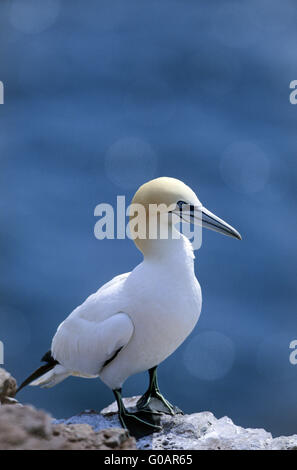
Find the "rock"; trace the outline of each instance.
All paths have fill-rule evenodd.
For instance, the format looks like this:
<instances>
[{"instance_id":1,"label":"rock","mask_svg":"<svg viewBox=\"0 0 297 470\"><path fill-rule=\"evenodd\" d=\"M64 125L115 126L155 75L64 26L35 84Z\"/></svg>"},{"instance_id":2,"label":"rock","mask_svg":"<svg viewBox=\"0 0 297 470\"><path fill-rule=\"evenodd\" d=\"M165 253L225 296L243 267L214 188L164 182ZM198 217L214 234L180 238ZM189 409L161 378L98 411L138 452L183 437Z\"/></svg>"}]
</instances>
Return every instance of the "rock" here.
<instances>
[{"instance_id":1,"label":"rock","mask_svg":"<svg viewBox=\"0 0 297 470\"><path fill-rule=\"evenodd\" d=\"M18 406L3 405L0 409L0 450L21 449L46 449L63 448L63 444L61 447L61 441L56 438L52 439L51 422L51 417L42 411L36 410L34 408L27 406L18 407Z\"/></svg>"},{"instance_id":2,"label":"rock","mask_svg":"<svg viewBox=\"0 0 297 470\"><path fill-rule=\"evenodd\" d=\"M0 369L0 403L3 404L14 404L19 402L12 397L14 397L17 389L17 385L16 381L5 369L1 368Z\"/></svg>"},{"instance_id":3,"label":"rock","mask_svg":"<svg viewBox=\"0 0 297 470\"><path fill-rule=\"evenodd\" d=\"M140 439L136 442L121 426L117 414L117 405L115 401L99 413L92 410L88 410L70 418L59 420L53 420L51 416L43 411L27 406L9 406L18 402L14 398L17 387L15 379L4 369L0 368L0 450L16 449L51 450L69 450L73 449L84 450L90 449L129 450L137 449L168 450L257 450L297 450L297 435L273 438L271 434L263 429L245 429L234 424L230 418L226 417L218 419L210 412L204 412L175 416L163 415L161 419L162 428L160 432ZM133 411L139 397L124 398L125 406Z\"/></svg>"},{"instance_id":4,"label":"rock","mask_svg":"<svg viewBox=\"0 0 297 470\"><path fill-rule=\"evenodd\" d=\"M0 407L0 450L75 450L96 449L100 450L105 449L113 450L117 449L124 450L136 448L135 439L130 437L125 429L114 428L96 432L89 424L74 424L70 425L60 424L53 424L51 416L43 411L37 410L29 406L14 407L6 405Z\"/></svg>"},{"instance_id":5,"label":"rock","mask_svg":"<svg viewBox=\"0 0 297 470\"><path fill-rule=\"evenodd\" d=\"M88 449L112 449L127 450L136 448L136 442L118 423L118 427L106 428L111 426L109 422L99 431L95 430L87 422L86 417L83 423L73 424L68 425L64 424L53 423L52 417L43 411L34 408L30 406L23 406L17 402L14 398L17 388L16 380L4 369L0 367L0 450L22 449L27 450L31 449L36 450L64 450L77 449L81 450ZM20 406L6 406L17 403ZM93 412L89 412L90 417ZM112 422L116 423L115 418Z\"/></svg>"},{"instance_id":6,"label":"rock","mask_svg":"<svg viewBox=\"0 0 297 470\"><path fill-rule=\"evenodd\" d=\"M63 437L72 448L80 450L127 450L136 449L136 444L135 439L129 436L128 432L121 428L113 428L107 429L97 432L95 432L91 426L87 424L75 424L67 425L61 424L54 426L53 431L54 435Z\"/></svg>"},{"instance_id":7,"label":"rock","mask_svg":"<svg viewBox=\"0 0 297 470\"><path fill-rule=\"evenodd\" d=\"M286 437L273 438L271 434L263 429L245 429L234 424L230 418L226 417L218 419L210 412L203 412L187 415L180 415L172 416L164 415L161 420L163 431L137 440L137 449L170 450L260 450L297 450L297 435ZM98 431L107 428L119 427L119 423L116 412L118 408L115 401L111 405L104 409L99 413L92 411L88 411L68 419L58 421L67 425L76 423L79 424L86 423ZM132 411L139 397L133 397L124 400L126 407L130 407Z\"/></svg>"}]
</instances>

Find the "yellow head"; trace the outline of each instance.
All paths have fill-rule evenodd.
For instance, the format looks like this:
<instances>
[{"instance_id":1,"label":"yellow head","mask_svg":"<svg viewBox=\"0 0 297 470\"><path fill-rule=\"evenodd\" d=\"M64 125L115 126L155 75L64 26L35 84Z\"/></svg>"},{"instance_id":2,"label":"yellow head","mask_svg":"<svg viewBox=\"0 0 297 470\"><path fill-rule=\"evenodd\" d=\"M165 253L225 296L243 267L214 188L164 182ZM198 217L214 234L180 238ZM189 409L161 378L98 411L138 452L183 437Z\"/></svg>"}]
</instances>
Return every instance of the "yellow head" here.
<instances>
[{"instance_id":1,"label":"yellow head","mask_svg":"<svg viewBox=\"0 0 297 470\"><path fill-rule=\"evenodd\" d=\"M200 202L194 192L185 184L181 181L177 179L169 177L159 177L144 184L138 189L133 198L132 204L141 204L148 209L149 204L156 204L158 205L163 204L169 207L169 206L176 205L179 201L183 201L191 205L200 205Z\"/></svg>"},{"instance_id":2,"label":"yellow head","mask_svg":"<svg viewBox=\"0 0 297 470\"><path fill-rule=\"evenodd\" d=\"M130 213L130 228L133 239L140 250L143 251L144 244L143 240L159 238L165 238L159 235L160 227L166 226L170 229L181 220L190 223L211 229L239 239L241 239L240 235L235 229L203 207L193 190L181 181L177 179L168 177L159 177L144 184L138 189L133 198Z\"/></svg>"}]
</instances>

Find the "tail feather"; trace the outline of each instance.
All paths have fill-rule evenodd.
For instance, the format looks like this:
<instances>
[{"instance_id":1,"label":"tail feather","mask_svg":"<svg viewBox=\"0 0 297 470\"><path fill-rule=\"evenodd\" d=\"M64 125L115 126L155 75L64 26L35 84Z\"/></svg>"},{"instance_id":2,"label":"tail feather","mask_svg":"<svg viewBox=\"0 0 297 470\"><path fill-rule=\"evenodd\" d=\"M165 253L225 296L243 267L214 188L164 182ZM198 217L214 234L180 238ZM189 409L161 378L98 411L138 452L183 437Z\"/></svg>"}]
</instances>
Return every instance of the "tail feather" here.
<instances>
[{"instance_id":1,"label":"tail feather","mask_svg":"<svg viewBox=\"0 0 297 470\"><path fill-rule=\"evenodd\" d=\"M69 376L71 373L62 366L58 364L55 367L32 382L31 381L30 386L40 386L43 388L49 388L55 386Z\"/></svg>"},{"instance_id":2,"label":"tail feather","mask_svg":"<svg viewBox=\"0 0 297 470\"><path fill-rule=\"evenodd\" d=\"M54 365L46 364L40 367L36 370L27 378L26 378L18 388L16 392L17 393L26 386L46 373L55 367Z\"/></svg>"},{"instance_id":3,"label":"tail feather","mask_svg":"<svg viewBox=\"0 0 297 470\"><path fill-rule=\"evenodd\" d=\"M26 378L18 388L16 392L17 393L23 388L28 385L32 383L32 385L41 385L42 381L42 377L47 375L53 369L60 363L52 357L51 352L52 351L48 351L42 358L41 360L47 363L36 370L27 378ZM68 375L70 374L67 374L64 378ZM64 371L66 370L63 367ZM48 377L45 378L48 379ZM59 380L60 381L64 379Z\"/></svg>"}]
</instances>

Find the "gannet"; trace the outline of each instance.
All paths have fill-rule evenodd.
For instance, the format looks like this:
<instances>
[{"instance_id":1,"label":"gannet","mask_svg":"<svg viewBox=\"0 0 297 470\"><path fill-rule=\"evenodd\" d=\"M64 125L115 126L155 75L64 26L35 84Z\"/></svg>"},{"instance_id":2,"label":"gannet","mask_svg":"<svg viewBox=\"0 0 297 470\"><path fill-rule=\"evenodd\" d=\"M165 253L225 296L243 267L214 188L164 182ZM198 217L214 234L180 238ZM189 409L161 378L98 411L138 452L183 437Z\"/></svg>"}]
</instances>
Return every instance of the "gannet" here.
<instances>
[{"instance_id":1,"label":"gannet","mask_svg":"<svg viewBox=\"0 0 297 470\"><path fill-rule=\"evenodd\" d=\"M19 390L29 384L35 386L52 387L70 376L76 376L90 378L99 377L113 392L117 401L119 418L123 427L128 429L135 436L145 435L160 430L160 413L176 414L181 411L164 398L159 389L157 378L157 367L180 346L194 328L200 316L202 301L201 289L194 272L194 258L193 249L189 239L179 232L176 224L181 219L241 240L240 234L231 226L203 207L195 193L183 182L174 178L161 177L143 184L135 193L132 203L144 207L146 222L151 223L149 207L153 204L163 205L168 212L166 220L170 234L178 235L165 238L147 236L148 229L144 237L135 237L134 242L143 255L143 261L130 272L115 277L90 296L67 317L59 326L53 338L50 350L41 359L46 363L29 376L20 386ZM137 411L131 412L124 405L122 398L122 386L128 377L143 371L149 371L149 387L137 403Z\"/></svg>"}]
</instances>

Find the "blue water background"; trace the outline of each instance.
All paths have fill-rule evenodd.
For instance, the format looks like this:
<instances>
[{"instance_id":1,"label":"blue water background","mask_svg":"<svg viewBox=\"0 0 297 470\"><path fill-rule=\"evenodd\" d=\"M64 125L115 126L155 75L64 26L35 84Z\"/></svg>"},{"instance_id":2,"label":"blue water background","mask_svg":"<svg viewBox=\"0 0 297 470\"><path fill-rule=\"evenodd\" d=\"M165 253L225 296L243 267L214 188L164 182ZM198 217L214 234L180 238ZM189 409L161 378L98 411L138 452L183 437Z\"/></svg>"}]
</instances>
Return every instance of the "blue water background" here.
<instances>
[{"instance_id":1,"label":"blue water background","mask_svg":"<svg viewBox=\"0 0 297 470\"><path fill-rule=\"evenodd\" d=\"M289 343L297 337L296 243L297 107L289 102L289 83L297 77L297 55L296 2L254 0L247 2L230 1L134 0L44 1L42 10L34 0L12 1L2 0L0 6L0 76L5 88L5 104L0 106L0 233L1 275L0 337L5 347L5 367L20 381L39 365L40 356L47 350L58 324L91 293L115 275L131 270L142 258L130 240L96 240L93 233L95 221L94 208L100 201L115 204L117 195L125 195L128 203L138 186L150 178L164 175L180 178L194 189L205 206L236 227L243 235L242 243L212 232L203 233L203 246L196 255L195 270L203 291L203 311L196 329L181 347L160 368L160 385L165 395L187 412L210 410L218 417L228 414L237 424L247 427L263 427L277 435L297 433L297 367L289 363ZM28 388L22 392L21 400L50 411L56 417L70 416L87 408L101 409L112 400L111 392L100 381L71 378L51 390ZM138 394L145 390L147 379L144 373L129 379L125 385L124 395ZM200 354L204 342L210 349Z\"/></svg>"}]
</instances>

